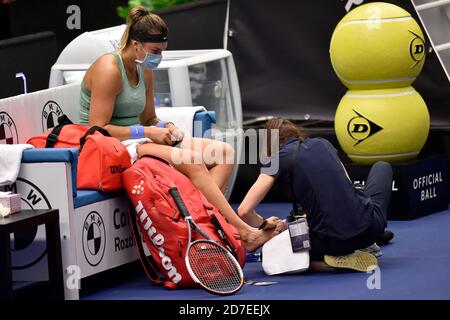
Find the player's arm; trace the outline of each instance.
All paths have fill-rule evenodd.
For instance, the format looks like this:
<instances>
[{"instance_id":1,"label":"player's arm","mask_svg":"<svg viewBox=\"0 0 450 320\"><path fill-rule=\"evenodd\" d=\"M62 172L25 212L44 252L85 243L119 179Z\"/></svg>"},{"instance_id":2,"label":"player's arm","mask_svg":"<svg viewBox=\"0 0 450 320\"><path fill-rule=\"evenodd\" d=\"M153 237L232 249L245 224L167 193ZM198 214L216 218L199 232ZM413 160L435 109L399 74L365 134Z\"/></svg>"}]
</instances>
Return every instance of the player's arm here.
<instances>
[{"instance_id":1,"label":"player's arm","mask_svg":"<svg viewBox=\"0 0 450 320\"><path fill-rule=\"evenodd\" d=\"M144 74L146 82L146 102L144 110L140 115L140 123L145 126L153 126L157 125L160 120L156 115L154 103L153 82L153 72L150 70L144 70Z\"/></svg>"},{"instance_id":2,"label":"player's arm","mask_svg":"<svg viewBox=\"0 0 450 320\"><path fill-rule=\"evenodd\" d=\"M105 55L96 62L89 75L89 85L91 93L91 99L89 117L89 126L100 126L107 130L112 136L117 138L120 140L127 140L130 136L130 130L128 127L113 125L109 123L113 114L116 98L122 88L122 84L120 72L112 56Z\"/></svg>"},{"instance_id":3,"label":"player's arm","mask_svg":"<svg viewBox=\"0 0 450 320\"><path fill-rule=\"evenodd\" d=\"M153 79L153 71L149 70L144 70L144 74L146 81L146 102L144 110L139 117L141 124L145 126L146 136L150 138L157 143L162 144L172 145L176 140L180 141L184 138L184 133L180 138L175 131L176 129L175 125L170 124L163 128L154 128L161 120L157 117L154 104Z\"/></svg>"}]
</instances>

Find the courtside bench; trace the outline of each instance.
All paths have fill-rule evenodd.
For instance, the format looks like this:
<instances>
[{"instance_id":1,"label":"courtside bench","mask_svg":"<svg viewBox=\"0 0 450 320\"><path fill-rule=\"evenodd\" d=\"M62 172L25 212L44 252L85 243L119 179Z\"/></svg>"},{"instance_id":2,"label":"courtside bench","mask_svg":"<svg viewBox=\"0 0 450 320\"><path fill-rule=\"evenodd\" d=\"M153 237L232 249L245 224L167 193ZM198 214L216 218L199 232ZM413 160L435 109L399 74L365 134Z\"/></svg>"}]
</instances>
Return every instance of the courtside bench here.
<instances>
[{"instance_id":1,"label":"courtside bench","mask_svg":"<svg viewBox=\"0 0 450 320\"><path fill-rule=\"evenodd\" d=\"M78 154L76 149L33 149L24 152L18 178L14 185L0 187L0 191L13 191L21 195L22 209L58 209L60 216L60 229L65 295L65 299L79 299L79 280L138 259L129 227L127 216L127 202L122 193L104 193L88 190L76 190L77 160ZM30 137L35 136L55 126L58 118L65 113L74 123L78 122L80 83L66 85L0 100L0 128L7 144L24 144ZM12 257L13 281L48 281L48 274L44 226L40 226L14 235ZM193 135L198 137L208 132L215 120L215 113L207 111L194 114Z\"/></svg>"}]
</instances>

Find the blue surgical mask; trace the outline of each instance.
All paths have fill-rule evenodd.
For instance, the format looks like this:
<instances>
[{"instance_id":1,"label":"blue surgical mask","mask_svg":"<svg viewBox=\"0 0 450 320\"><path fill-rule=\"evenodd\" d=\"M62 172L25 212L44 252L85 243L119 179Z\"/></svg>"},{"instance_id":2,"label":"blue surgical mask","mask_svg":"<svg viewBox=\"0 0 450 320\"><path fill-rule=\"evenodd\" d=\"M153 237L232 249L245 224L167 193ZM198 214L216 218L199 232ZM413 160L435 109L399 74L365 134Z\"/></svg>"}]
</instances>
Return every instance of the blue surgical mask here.
<instances>
[{"instance_id":1,"label":"blue surgical mask","mask_svg":"<svg viewBox=\"0 0 450 320\"><path fill-rule=\"evenodd\" d=\"M147 54L146 55L143 60L135 60L138 64L142 65L142 67L153 70L155 70L159 65L162 60L162 55L161 55L145 52L145 50L143 51Z\"/></svg>"}]
</instances>

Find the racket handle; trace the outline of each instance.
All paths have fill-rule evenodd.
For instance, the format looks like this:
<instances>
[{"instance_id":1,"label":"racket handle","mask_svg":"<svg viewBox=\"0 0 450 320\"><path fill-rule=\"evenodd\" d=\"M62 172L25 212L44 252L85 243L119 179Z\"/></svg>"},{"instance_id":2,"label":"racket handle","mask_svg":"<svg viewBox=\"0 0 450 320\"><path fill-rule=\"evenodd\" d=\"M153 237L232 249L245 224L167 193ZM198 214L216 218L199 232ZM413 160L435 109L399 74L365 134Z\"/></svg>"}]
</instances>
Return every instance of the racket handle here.
<instances>
[{"instance_id":1,"label":"racket handle","mask_svg":"<svg viewBox=\"0 0 450 320\"><path fill-rule=\"evenodd\" d=\"M173 198L176 204L178 209L182 215L186 218L190 217L190 214L186 207L184 202L181 197L177 188L175 187L169 189L169 192Z\"/></svg>"},{"instance_id":2,"label":"racket handle","mask_svg":"<svg viewBox=\"0 0 450 320\"><path fill-rule=\"evenodd\" d=\"M215 214L212 214L211 217L211 221L214 225L219 235L224 242L226 247L236 259L238 259L236 253L228 239L222 227Z\"/></svg>"}]
</instances>

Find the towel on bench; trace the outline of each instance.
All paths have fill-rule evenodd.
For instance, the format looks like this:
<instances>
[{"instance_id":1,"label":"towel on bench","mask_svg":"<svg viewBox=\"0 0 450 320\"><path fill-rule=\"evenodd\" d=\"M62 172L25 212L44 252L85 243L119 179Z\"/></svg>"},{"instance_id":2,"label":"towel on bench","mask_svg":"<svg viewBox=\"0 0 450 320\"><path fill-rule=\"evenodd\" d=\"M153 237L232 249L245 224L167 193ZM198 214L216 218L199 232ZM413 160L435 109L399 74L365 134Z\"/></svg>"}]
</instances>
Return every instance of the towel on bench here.
<instances>
[{"instance_id":1,"label":"towel on bench","mask_svg":"<svg viewBox=\"0 0 450 320\"><path fill-rule=\"evenodd\" d=\"M0 186L9 185L15 183L20 169L23 151L25 150L35 148L31 145L27 144L8 144L6 145L0 144Z\"/></svg>"}]
</instances>

